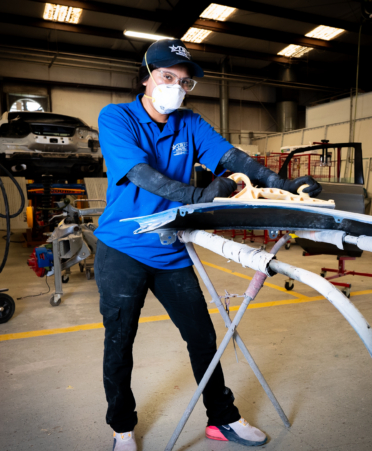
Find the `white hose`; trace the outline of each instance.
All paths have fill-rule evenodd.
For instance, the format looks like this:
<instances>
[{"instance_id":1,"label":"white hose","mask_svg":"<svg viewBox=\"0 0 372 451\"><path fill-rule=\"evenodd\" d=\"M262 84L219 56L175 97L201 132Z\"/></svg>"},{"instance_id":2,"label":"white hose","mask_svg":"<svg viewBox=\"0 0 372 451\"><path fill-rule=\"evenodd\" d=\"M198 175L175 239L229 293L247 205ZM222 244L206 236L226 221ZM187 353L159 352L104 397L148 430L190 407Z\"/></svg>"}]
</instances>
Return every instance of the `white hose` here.
<instances>
[{"instance_id":1,"label":"white hose","mask_svg":"<svg viewBox=\"0 0 372 451\"><path fill-rule=\"evenodd\" d=\"M365 236L363 235L364 236L355 237L351 236L347 236L344 238L344 242L351 244L353 244L360 248L360 249L365 251L372 252L372 237Z\"/></svg>"},{"instance_id":2,"label":"white hose","mask_svg":"<svg viewBox=\"0 0 372 451\"><path fill-rule=\"evenodd\" d=\"M356 246L365 251L372 252L372 237L362 235L358 237L347 235L347 233L342 231L327 230L321 231L304 231L300 230L295 232L298 237L308 239L317 242L322 242L329 243L335 245L340 249L344 250L343 243L352 244Z\"/></svg>"},{"instance_id":3,"label":"white hose","mask_svg":"<svg viewBox=\"0 0 372 451\"><path fill-rule=\"evenodd\" d=\"M276 272L287 276L293 279L303 283L313 288L322 295L334 305L354 329L361 339L372 358L372 331L371 327L364 317L350 301L332 284L322 277L309 271L289 265L285 263L275 260L270 263L270 267Z\"/></svg>"},{"instance_id":4,"label":"white hose","mask_svg":"<svg viewBox=\"0 0 372 451\"><path fill-rule=\"evenodd\" d=\"M270 261L274 258L274 255L260 249L253 248L246 245L234 242L201 230L189 230L179 232L178 235L180 240L185 243L192 242L210 250L222 256L241 264L244 267L249 267L257 271L259 271L269 276L273 276L274 272L270 271L269 266Z\"/></svg>"},{"instance_id":5,"label":"white hose","mask_svg":"<svg viewBox=\"0 0 372 451\"><path fill-rule=\"evenodd\" d=\"M346 232L340 231L329 230L319 231L304 231L296 231L295 233L299 238L303 238L311 240L317 242L322 242L329 243L335 245L340 249L344 249L343 245L344 237L346 236Z\"/></svg>"},{"instance_id":6,"label":"white hose","mask_svg":"<svg viewBox=\"0 0 372 451\"><path fill-rule=\"evenodd\" d=\"M198 230L189 230L177 233L182 242L191 242L208 249L218 254L250 268L267 274L271 271L283 274L293 279L301 282L313 288L331 302L347 320L357 333L363 342L372 358L372 331L370 326L363 316L349 300L333 285L328 281L322 277L306 270L295 267L273 259L273 255L250 247L246 245L233 242L207 232Z\"/></svg>"}]
</instances>

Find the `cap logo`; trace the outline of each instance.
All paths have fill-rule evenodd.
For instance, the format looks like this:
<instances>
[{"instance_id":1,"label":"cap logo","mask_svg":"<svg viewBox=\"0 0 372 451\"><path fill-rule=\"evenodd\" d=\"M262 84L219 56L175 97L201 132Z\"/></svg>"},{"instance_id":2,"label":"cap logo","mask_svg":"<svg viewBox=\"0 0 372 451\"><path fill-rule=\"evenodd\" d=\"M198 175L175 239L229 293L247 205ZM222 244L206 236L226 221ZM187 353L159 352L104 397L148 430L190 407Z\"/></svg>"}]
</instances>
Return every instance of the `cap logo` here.
<instances>
[{"instance_id":1,"label":"cap logo","mask_svg":"<svg viewBox=\"0 0 372 451\"><path fill-rule=\"evenodd\" d=\"M188 59L192 58L190 52L187 51L187 49L181 46L176 46L172 45L174 46L169 46L169 47L171 50L171 52L176 52L176 54L187 58Z\"/></svg>"}]
</instances>

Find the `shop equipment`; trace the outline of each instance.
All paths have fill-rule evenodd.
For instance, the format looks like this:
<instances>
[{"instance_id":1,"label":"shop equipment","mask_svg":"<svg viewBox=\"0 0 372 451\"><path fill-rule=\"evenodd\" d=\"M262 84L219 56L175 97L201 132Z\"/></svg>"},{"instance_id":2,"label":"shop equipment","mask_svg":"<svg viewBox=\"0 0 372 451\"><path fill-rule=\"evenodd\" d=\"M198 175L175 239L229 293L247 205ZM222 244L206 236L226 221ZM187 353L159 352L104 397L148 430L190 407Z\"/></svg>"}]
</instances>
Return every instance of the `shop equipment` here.
<instances>
[{"instance_id":1,"label":"shop equipment","mask_svg":"<svg viewBox=\"0 0 372 451\"><path fill-rule=\"evenodd\" d=\"M28 261L28 265L34 270L37 276L41 277L54 275L55 292L50 296L50 305L55 306L60 305L63 294L62 284L69 282L69 272L71 267L77 264L81 265L90 255L96 253L96 246L97 240L94 236L93 233L97 226L92 223L85 224L80 221L85 217L101 215L105 208L86 208L82 209L74 207L67 198L66 200L57 203L57 207L63 211L58 216L62 218L58 225L50 235L47 240L47 244L35 248ZM105 203L105 200L92 199L92 201L101 202Z\"/></svg>"},{"instance_id":2,"label":"shop equipment","mask_svg":"<svg viewBox=\"0 0 372 451\"><path fill-rule=\"evenodd\" d=\"M291 426L286 416L246 347L238 335L237 328L251 300L255 298L267 277L279 273L310 286L331 302L352 326L359 336L372 358L372 331L370 325L345 295L324 278L301 268L297 268L274 259L275 254L288 238L286 234L273 248L272 253L228 240L204 231L208 229L267 229L277 234L280 230L291 230L297 235L303 231L308 231L307 237L311 240L335 245L341 249L346 244L352 244L361 250L372 252L372 220L370 216L326 208L296 204L287 202L279 203L266 199L261 201L219 202L183 206L145 217L126 219L121 221L136 221L140 227L133 233L157 233L162 244L167 245L179 239L185 244L191 258L221 314L228 329L212 361L164 451L171 451L231 338L235 340L267 394L286 427ZM243 301L232 322L223 307L220 299L193 248L193 244L197 244L241 265L255 270L256 272L246 292L242 295Z\"/></svg>"},{"instance_id":3,"label":"shop equipment","mask_svg":"<svg viewBox=\"0 0 372 451\"><path fill-rule=\"evenodd\" d=\"M4 203L5 210L5 214L0 213L0 217L6 219L6 240L4 256L0 266L0 273L2 272L6 264L9 252L11 232L10 219L19 216L23 211L25 204L25 198L22 190L16 179L12 175L9 171L0 164L0 171L3 171L10 179L14 184L19 194L21 203L19 209L15 213L11 214L10 211L8 197L3 181L0 176L0 187ZM4 323L10 320L15 311L15 303L12 297L6 294L7 288L2 288L0 291L0 323Z\"/></svg>"}]
</instances>

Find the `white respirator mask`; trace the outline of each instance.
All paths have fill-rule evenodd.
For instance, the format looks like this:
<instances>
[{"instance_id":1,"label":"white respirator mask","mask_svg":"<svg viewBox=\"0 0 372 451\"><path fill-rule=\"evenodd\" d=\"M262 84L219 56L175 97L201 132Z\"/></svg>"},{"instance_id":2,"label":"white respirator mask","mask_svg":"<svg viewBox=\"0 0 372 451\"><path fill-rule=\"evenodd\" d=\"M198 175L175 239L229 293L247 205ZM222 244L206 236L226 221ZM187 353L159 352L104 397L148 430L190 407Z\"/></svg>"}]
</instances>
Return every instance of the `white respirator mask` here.
<instances>
[{"instance_id":1,"label":"white respirator mask","mask_svg":"<svg viewBox=\"0 0 372 451\"><path fill-rule=\"evenodd\" d=\"M146 53L145 58L147 68L152 79L156 85L152 93L152 96L148 96L145 94L144 96L152 99L153 105L157 112L161 114L169 114L173 112L179 108L182 103L186 93L184 89L177 83L172 85L162 84L158 85L155 81L149 68L147 62Z\"/></svg>"}]
</instances>

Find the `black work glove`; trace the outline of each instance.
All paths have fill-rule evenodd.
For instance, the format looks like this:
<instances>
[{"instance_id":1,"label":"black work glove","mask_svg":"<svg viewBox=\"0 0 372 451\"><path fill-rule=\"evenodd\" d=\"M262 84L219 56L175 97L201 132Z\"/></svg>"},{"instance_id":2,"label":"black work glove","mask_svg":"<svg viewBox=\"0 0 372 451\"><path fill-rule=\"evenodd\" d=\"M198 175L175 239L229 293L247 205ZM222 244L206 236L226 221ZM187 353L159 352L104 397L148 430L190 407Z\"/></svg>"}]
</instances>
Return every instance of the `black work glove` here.
<instances>
[{"instance_id":1,"label":"black work glove","mask_svg":"<svg viewBox=\"0 0 372 451\"><path fill-rule=\"evenodd\" d=\"M259 163L240 150L235 148L233 148L224 154L219 163L223 167L233 172L239 172L243 173L249 177L253 185L271 188L279 188L298 195L297 190L301 185L307 184L310 186L306 188L303 191L312 197L316 197L322 190L321 185L309 176L300 177L294 180L281 179L278 174L263 166Z\"/></svg>"},{"instance_id":2,"label":"black work glove","mask_svg":"<svg viewBox=\"0 0 372 451\"><path fill-rule=\"evenodd\" d=\"M187 184L174 180L169 179L168 177L160 173L147 164L141 163L132 168L127 175L117 182L118 186L126 182L127 179L138 187L169 200L189 204L212 202L215 197L228 197L231 193L237 189L236 183L230 179L219 177L214 180L207 188L197 188Z\"/></svg>"},{"instance_id":3,"label":"black work glove","mask_svg":"<svg viewBox=\"0 0 372 451\"><path fill-rule=\"evenodd\" d=\"M231 179L226 178L222 177L217 177L209 186L201 190L201 192L197 194L198 198L194 194L194 203L205 203L212 202L215 197L226 197L230 196L233 192L237 190L237 186L236 182Z\"/></svg>"},{"instance_id":4,"label":"black work glove","mask_svg":"<svg viewBox=\"0 0 372 451\"><path fill-rule=\"evenodd\" d=\"M304 189L303 192L309 194L310 197L315 197L320 194L322 190L322 186L315 180L310 176L303 176L292 180L283 180L283 186L281 189L288 191L294 194L298 194L297 189L305 184L310 185Z\"/></svg>"}]
</instances>

